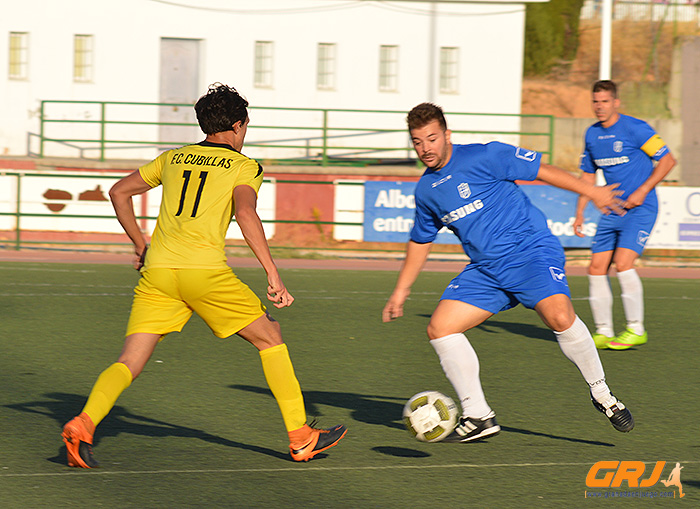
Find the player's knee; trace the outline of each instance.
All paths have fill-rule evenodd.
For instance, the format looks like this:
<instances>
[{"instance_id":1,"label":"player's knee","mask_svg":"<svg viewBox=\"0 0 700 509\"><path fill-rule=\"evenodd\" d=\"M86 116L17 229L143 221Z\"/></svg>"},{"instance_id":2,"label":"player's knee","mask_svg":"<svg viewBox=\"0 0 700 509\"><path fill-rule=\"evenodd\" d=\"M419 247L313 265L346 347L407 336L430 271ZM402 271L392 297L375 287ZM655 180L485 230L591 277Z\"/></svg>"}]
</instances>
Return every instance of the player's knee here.
<instances>
[{"instance_id":1,"label":"player's knee","mask_svg":"<svg viewBox=\"0 0 700 509\"><path fill-rule=\"evenodd\" d=\"M619 274L619 272L624 272L633 269L635 264L634 263L634 259L633 261L623 260L617 261L616 259L615 264L616 270Z\"/></svg>"},{"instance_id":2,"label":"player's knee","mask_svg":"<svg viewBox=\"0 0 700 509\"><path fill-rule=\"evenodd\" d=\"M609 264L605 263L591 263L588 268L587 274L595 276L600 275L607 275L609 268Z\"/></svg>"},{"instance_id":3,"label":"player's knee","mask_svg":"<svg viewBox=\"0 0 700 509\"><path fill-rule=\"evenodd\" d=\"M245 328L238 332L238 335L249 342L259 350L263 350L275 346L283 344L280 324L267 313Z\"/></svg>"},{"instance_id":4,"label":"player's knee","mask_svg":"<svg viewBox=\"0 0 700 509\"><path fill-rule=\"evenodd\" d=\"M547 318L548 324L552 330L559 332L565 331L571 327L576 319L576 315L571 313L567 310L562 310L550 314Z\"/></svg>"},{"instance_id":5,"label":"player's knee","mask_svg":"<svg viewBox=\"0 0 700 509\"><path fill-rule=\"evenodd\" d=\"M431 321L428 325L426 330L427 334L429 340L431 340L443 337L451 333L444 328L436 324Z\"/></svg>"}]
</instances>

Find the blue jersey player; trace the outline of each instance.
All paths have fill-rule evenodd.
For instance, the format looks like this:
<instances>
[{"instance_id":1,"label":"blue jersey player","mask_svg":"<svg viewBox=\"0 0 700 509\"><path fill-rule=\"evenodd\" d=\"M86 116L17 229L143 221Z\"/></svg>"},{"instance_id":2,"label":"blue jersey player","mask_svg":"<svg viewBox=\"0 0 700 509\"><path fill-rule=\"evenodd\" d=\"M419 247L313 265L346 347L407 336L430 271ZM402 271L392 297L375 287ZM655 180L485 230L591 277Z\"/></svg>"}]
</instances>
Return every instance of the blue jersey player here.
<instances>
[{"instance_id":1,"label":"blue jersey player","mask_svg":"<svg viewBox=\"0 0 700 509\"><path fill-rule=\"evenodd\" d=\"M459 239L471 262L446 288L427 328L428 337L439 358L443 370L456 391L462 406L462 415L454 430L445 440L453 442L469 442L496 434L501 430L481 388L478 358L464 332L477 326L498 312L521 304L536 311L547 326L552 329L563 352L578 368L589 386L594 405L607 416L617 430L625 432L633 428L634 422L629 410L612 395L605 381L605 374L590 332L574 312L564 271L565 257L560 243L548 230L545 218L518 187L514 180L542 180L552 185L586 195L605 213L621 212L617 191L612 186L597 187L553 166L542 164L540 153L501 143L453 145L441 107L423 102L408 113L407 122L414 148L427 169L419 181L415 190L416 217L396 286L383 311L383 322L403 316L403 306L425 262L438 231L447 226Z\"/></svg>"},{"instance_id":2,"label":"blue jersey player","mask_svg":"<svg viewBox=\"0 0 700 509\"><path fill-rule=\"evenodd\" d=\"M655 187L670 171L676 163L668 148L655 131L645 121L618 113L619 103L615 82L604 80L595 83L592 91L594 112L599 121L587 129L585 136L585 146L581 159L582 181L595 182L595 172L602 169L607 184L618 183L627 214L605 216L600 220L591 247L592 253L589 269L589 300L596 328L593 338L598 348L621 350L647 343L647 334L644 325L643 287L634 265L643 250L657 218L658 202ZM616 266L627 327L621 334L615 336L613 326L613 298L607 274L612 263ZM583 237L582 227L584 210L589 199L582 195L578 200L574 230L577 236Z\"/></svg>"}]
</instances>

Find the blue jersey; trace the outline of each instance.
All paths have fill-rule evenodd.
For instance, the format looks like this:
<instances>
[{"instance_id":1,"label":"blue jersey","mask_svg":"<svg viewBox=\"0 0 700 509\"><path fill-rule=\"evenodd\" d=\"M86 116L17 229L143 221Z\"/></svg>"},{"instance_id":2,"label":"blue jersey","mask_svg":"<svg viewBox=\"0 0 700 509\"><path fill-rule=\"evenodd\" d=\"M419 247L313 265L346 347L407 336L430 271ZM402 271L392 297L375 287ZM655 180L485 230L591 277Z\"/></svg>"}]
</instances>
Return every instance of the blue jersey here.
<instances>
[{"instance_id":1,"label":"blue jersey","mask_svg":"<svg viewBox=\"0 0 700 509\"><path fill-rule=\"evenodd\" d=\"M636 118L620 114L619 119L611 126L606 128L599 122L589 127L585 135L585 144L579 168L588 174L602 168L607 184L620 183L618 189L623 190L622 199L626 199L650 177L654 167L653 160L657 161L670 152L668 148L652 127L645 122ZM655 189L648 193L643 206L657 208L658 202Z\"/></svg>"},{"instance_id":2,"label":"blue jersey","mask_svg":"<svg viewBox=\"0 0 700 509\"><path fill-rule=\"evenodd\" d=\"M542 212L534 206L514 181L519 180L531 181L535 179L539 171L541 155L536 152L498 142L485 144L453 145L450 159L446 165L438 170L427 169L417 184L415 192L416 216L410 239L418 243L428 243L434 240L439 230L446 226L459 238L465 252L472 262L502 262L512 254L516 253L524 246L528 246L550 237L558 243L548 229L546 219Z\"/></svg>"}]
</instances>

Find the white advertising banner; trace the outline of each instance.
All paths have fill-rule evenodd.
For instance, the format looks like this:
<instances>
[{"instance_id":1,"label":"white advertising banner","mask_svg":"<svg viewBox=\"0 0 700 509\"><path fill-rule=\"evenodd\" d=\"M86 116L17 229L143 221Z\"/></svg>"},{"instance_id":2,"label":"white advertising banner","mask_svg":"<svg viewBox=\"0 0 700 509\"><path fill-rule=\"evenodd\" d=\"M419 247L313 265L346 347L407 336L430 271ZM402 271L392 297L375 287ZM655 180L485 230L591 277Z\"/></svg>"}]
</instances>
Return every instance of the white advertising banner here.
<instances>
[{"instance_id":1,"label":"white advertising banner","mask_svg":"<svg viewBox=\"0 0 700 509\"><path fill-rule=\"evenodd\" d=\"M17 188L19 192L20 226L22 230L68 232L111 233L125 233L115 216L108 194L110 189L123 174L93 176L53 174L28 174L4 172L0 177L0 230L12 230L16 229ZM265 231L268 238L275 234L275 223L266 222L275 219L276 190L274 180L266 179L261 186L258 202L258 214L265 223ZM133 198L134 210L138 217L157 217L162 195L161 188L157 188ZM232 221L227 234L227 239L243 239L242 233L236 224ZM155 219L145 221L145 231L150 235L155 227Z\"/></svg>"},{"instance_id":2,"label":"white advertising banner","mask_svg":"<svg viewBox=\"0 0 700 509\"><path fill-rule=\"evenodd\" d=\"M673 249L700 250L700 188L682 187L663 187L657 187L659 203L659 214L655 225L646 247L648 249Z\"/></svg>"}]
</instances>

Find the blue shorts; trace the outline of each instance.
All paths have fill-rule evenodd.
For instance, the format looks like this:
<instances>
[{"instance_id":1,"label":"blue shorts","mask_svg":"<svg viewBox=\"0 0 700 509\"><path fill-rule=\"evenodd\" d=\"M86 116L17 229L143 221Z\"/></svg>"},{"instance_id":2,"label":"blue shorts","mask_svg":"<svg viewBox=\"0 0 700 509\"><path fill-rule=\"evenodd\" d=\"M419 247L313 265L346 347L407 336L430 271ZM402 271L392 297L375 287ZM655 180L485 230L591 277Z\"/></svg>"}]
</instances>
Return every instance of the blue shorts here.
<instances>
[{"instance_id":1,"label":"blue shorts","mask_svg":"<svg viewBox=\"0 0 700 509\"><path fill-rule=\"evenodd\" d=\"M591 245L591 252L596 253L615 250L617 248L626 248L641 254L644 249L657 218L658 208L654 207L641 206L630 209L623 217L613 213L602 216L599 222L596 233Z\"/></svg>"},{"instance_id":2,"label":"blue shorts","mask_svg":"<svg viewBox=\"0 0 700 509\"><path fill-rule=\"evenodd\" d=\"M571 297L564 269L565 261L564 251L556 238L552 237L552 240L524 249L506 260L488 264L474 263L467 265L463 271L452 280L441 296L441 300L455 300L467 303L495 314L516 306L520 303L532 310L541 300L556 294L564 294Z\"/></svg>"}]
</instances>

